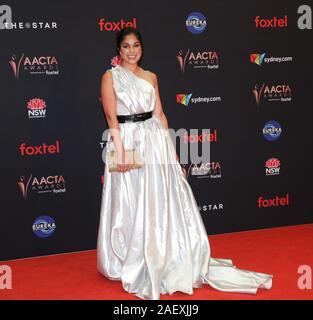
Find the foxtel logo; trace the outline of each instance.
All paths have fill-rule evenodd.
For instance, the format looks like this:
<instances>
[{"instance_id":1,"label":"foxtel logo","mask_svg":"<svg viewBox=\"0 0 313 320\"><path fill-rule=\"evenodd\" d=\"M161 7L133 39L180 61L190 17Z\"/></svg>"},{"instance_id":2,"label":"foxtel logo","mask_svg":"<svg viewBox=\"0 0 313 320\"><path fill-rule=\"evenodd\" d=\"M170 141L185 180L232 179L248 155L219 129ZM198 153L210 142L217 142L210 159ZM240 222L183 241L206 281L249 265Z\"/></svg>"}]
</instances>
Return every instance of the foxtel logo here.
<instances>
[{"instance_id":1,"label":"foxtel logo","mask_svg":"<svg viewBox=\"0 0 313 320\"><path fill-rule=\"evenodd\" d=\"M136 18L134 18L130 21L125 22L124 19L121 19L121 20L117 22L111 21L107 21L103 18L101 18L98 23L100 32L101 31L106 31L110 32L111 31L119 31L124 28L129 27L137 28L137 22Z\"/></svg>"},{"instance_id":2,"label":"foxtel logo","mask_svg":"<svg viewBox=\"0 0 313 320\"><path fill-rule=\"evenodd\" d=\"M282 18L277 18L275 15L273 18L269 19L265 19L260 17L261 16L256 16L254 22L255 20L255 27L258 28L287 28L288 26L288 16L286 15Z\"/></svg>"},{"instance_id":3,"label":"foxtel logo","mask_svg":"<svg viewBox=\"0 0 313 320\"><path fill-rule=\"evenodd\" d=\"M265 28L287 28L288 26L288 17L286 14L283 18L278 18L275 16L269 19L265 18L261 18L260 16L256 16L254 21L255 23L255 27L258 28L264 29ZM297 10L297 12L300 16L298 18L297 25L300 30L312 30L312 10L311 6L307 5L300 5Z\"/></svg>"},{"instance_id":4,"label":"foxtel logo","mask_svg":"<svg viewBox=\"0 0 313 320\"><path fill-rule=\"evenodd\" d=\"M27 146L26 143L22 143L19 147L20 153L22 156L27 156L40 155L49 154L60 153L60 147L59 142L60 141L56 140L55 144L51 144L49 145L45 143L41 144L43 145L35 146Z\"/></svg>"},{"instance_id":5,"label":"foxtel logo","mask_svg":"<svg viewBox=\"0 0 313 320\"><path fill-rule=\"evenodd\" d=\"M289 205L289 193L284 196L281 197L277 195L275 198L264 199L262 196L259 196L258 201L257 199L258 208L263 208L274 207L285 206Z\"/></svg>"}]
</instances>

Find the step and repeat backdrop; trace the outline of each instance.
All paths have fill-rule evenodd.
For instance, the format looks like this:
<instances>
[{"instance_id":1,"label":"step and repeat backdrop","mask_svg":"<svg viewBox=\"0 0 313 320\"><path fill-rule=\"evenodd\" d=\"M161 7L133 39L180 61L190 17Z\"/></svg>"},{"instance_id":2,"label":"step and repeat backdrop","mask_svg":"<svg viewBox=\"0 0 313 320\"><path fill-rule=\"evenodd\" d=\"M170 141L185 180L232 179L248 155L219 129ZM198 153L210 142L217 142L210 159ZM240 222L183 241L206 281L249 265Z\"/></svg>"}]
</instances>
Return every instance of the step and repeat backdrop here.
<instances>
[{"instance_id":1,"label":"step and repeat backdrop","mask_svg":"<svg viewBox=\"0 0 313 320\"><path fill-rule=\"evenodd\" d=\"M7 1L0 4L1 162L0 260L20 258L92 249L96 248L102 188L105 183L102 155L105 144L102 135L107 127L102 107L99 101L101 76L111 66L111 60L115 55L115 34L124 26L133 26L142 32L144 47L143 68L157 73L161 99L171 129L184 130L182 143L190 147L194 144L210 144L211 158L208 162L195 164L190 161L183 165L189 182L193 190L208 233L214 234L300 224L313 222L312 193L312 56L312 4L308 1L253 1L242 3L223 1L118 1L30 1Z\"/></svg>"}]
</instances>

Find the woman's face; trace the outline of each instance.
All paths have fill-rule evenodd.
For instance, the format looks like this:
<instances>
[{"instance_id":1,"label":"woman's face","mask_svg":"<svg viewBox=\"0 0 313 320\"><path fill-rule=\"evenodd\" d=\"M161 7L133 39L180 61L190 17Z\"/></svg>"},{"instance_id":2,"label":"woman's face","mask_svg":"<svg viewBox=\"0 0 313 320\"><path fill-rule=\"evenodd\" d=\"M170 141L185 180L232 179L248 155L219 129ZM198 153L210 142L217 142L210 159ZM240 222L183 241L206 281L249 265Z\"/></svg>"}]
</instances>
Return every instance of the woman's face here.
<instances>
[{"instance_id":1,"label":"woman's face","mask_svg":"<svg viewBox=\"0 0 313 320\"><path fill-rule=\"evenodd\" d=\"M130 34L126 36L125 36L121 43L120 48L120 55L121 59L124 63L131 64L137 64L141 57L142 53L142 48L140 42L134 34Z\"/></svg>"}]
</instances>

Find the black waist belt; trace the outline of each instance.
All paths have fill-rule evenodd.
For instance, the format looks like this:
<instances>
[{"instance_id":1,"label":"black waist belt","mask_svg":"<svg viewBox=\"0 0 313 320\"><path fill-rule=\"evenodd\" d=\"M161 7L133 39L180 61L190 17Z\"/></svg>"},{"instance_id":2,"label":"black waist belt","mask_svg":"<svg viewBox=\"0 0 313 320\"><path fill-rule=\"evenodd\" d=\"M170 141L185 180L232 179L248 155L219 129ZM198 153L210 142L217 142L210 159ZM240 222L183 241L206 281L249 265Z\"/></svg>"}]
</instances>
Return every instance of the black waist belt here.
<instances>
[{"instance_id":1,"label":"black waist belt","mask_svg":"<svg viewBox=\"0 0 313 320\"><path fill-rule=\"evenodd\" d=\"M131 122L144 121L152 117L152 111L148 112L136 114L126 115L117 115L117 119L119 123Z\"/></svg>"}]
</instances>

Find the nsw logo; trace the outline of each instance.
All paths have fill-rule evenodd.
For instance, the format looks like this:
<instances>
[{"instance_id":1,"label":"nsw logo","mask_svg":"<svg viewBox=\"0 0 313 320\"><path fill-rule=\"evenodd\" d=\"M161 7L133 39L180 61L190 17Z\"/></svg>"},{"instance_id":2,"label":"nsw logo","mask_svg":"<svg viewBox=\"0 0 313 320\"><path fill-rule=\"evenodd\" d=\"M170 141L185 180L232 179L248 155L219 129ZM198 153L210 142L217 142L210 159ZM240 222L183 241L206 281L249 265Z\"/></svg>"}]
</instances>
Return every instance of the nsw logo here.
<instances>
[{"instance_id":1,"label":"nsw logo","mask_svg":"<svg viewBox=\"0 0 313 320\"><path fill-rule=\"evenodd\" d=\"M280 164L281 164L279 159L275 158L269 158L265 163L266 170L266 175L268 176L279 175L280 173Z\"/></svg>"}]
</instances>

